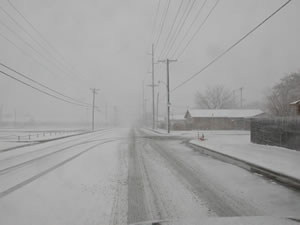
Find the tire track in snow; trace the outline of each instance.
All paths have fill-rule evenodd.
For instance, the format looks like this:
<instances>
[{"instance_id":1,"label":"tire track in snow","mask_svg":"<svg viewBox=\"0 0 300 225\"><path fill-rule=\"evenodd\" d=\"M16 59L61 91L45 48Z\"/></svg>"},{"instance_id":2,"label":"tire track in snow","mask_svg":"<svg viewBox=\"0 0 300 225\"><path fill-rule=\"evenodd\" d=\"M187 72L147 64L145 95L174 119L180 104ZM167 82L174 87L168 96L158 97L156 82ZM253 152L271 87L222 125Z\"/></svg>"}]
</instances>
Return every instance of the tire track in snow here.
<instances>
[{"instance_id":1,"label":"tire track in snow","mask_svg":"<svg viewBox=\"0 0 300 225\"><path fill-rule=\"evenodd\" d=\"M98 143L86 149L67 159L47 169L42 172L35 175L13 186L9 188L4 191L0 192L0 199L13 192L21 188L34 181L47 174L56 169L73 160L77 158L83 154L97 147L106 143L115 141L117 140L111 140L100 143Z\"/></svg>"},{"instance_id":2,"label":"tire track in snow","mask_svg":"<svg viewBox=\"0 0 300 225\"><path fill-rule=\"evenodd\" d=\"M166 210L160 199L157 195L159 193L155 188L152 183L150 171L147 167L146 160L144 156L145 152L144 146L145 147L143 138L139 140L135 139L142 137L137 135L132 131L130 136L129 155L129 167L128 190L128 224L138 223L142 221L162 219L163 217L167 215Z\"/></svg>"},{"instance_id":3,"label":"tire track in snow","mask_svg":"<svg viewBox=\"0 0 300 225\"><path fill-rule=\"evenodd\" d=\"M64 151L68 150L68 149L82 145L91 143L90 139L96 138L95 137L91 137L86 140L82 142L77 143L70 146L65 147L41 156L25 161L8 167L0 170L0 176L1 176L16 169L23 167L34 162L45 158ZM73 140L66 142L60 144L62 145L70 142L74 142L74 140ZM105 135L101 133L101 136ZM59 146L60 145L56 145L55 147ZM96 137L99 137L99 133L98 135ZM38 151L42 151L40 150L35 150ZM50 148L53 147L52 145ZM32 153L31 151L30 153Z\"/></svg>"},{"instance_id":4,"label":"tire track in snow","mask_svg":"<svg viewBox=\"0 0 300 225\"><path fill-rule=\"evenodd\" d=\"M147 213L145 195L144 184L142 178L141 170L139 162L137 155L136 142L134 131L132 131L129 138L130 138L129 149L129 164L128 171L129 169L128 188L128 224L134 223L147 220Z\"/></svg>"},{"instance_id":5,"label":"tire track in snow","mask_svg":"<svg viewBox=\"0 0 300 225\"><path fill-rule=\"evenodd\" d=\"M118 155L118 175L116 183L116 188L113 201L113 206L111 211L111 215L109 223L109 225L122 225L127 223L128 204L128 198L127 200L128 194L128 150L127 145L128 147L128 141L126 140L124 144L124 142L119 144Z\"/></svg>"},{"instance_id":6,"label":"tire track in snow","mask_svg":"<svg viewBox=\"0 0 300 225\"><path fill-rule=\"evenodd\" d=\"M23 153L11 156L0 160L0 162L2 162L14 159L21 157L38 152L42 151L56 147L72 142L74 142L73 138L72 140L68 140L64 142L52 145L42 148L37 149L32 151L27 151ZM99 136L97 135L101 134L101 136L105 134L105 132L110 131L110 129L105 129L97 132L95 132L95 136ZM93 133L91 133L86 133L82 135L89 135ZM87 137L79 137L82 138L82 139ZM67 138L71 138L69 137L64 137ZM41 144L43 143L38 143ZM29 146L24 146L27 147ZM0 153L2 153L1 151ZM102 133L99 133L100 132Z\"/></svg>"},{"instance_id":7,"label":"tire track in snow","mask_svg":"<svg viewBox=\"0 0 300 225\"><path fill-rule=\"evenodd\" d=\"M166 161L170 166L178 175L179 179L183 180L193 189L200 199L203 199L218 216L258 216L262 214L258 210L237 197L233 196L228 193L220 191L218 187L216 187L206 175L200 171L194 169L193 167L170 151L165 145L159 144L153 140L148 142L150 146L160 154Z\"/></svg>"}]
</instances>

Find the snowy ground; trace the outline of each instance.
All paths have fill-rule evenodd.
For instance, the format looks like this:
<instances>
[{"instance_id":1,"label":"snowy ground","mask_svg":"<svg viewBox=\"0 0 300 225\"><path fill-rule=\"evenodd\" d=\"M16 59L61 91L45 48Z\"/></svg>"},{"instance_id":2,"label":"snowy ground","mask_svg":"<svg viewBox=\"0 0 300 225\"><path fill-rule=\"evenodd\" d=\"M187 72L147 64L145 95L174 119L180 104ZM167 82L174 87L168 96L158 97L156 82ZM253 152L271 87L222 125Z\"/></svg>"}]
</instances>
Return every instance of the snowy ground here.
<instances>
[{"instance_id":1,"label":"snowy ground","mask_svg":"<svg viewBox=\"0 0 300 225\"><path fill-rule=\"evenodd\" d=\"M180 139L160 138L165 135L156 135L137 129L106 129L101 131L81 135L3 152L0 152L0 212L1 224L9 225L30 224L34 225L45 224L54 225L93 224L128 224L152 220L194 220L194 223L176 223L180 224L196 224L201 220L205 224L233 224L243 221L241 216L246 216L251 224L260 224L264 221L270 221L265 224L276 224L274 217L298 217L300 206L300 193L289 189L238 167L200 154L184 145ZM227 219L211 220L206 218L227 217Z\"/></svg>"},{"instance_id":2,"label":"snowy ground","mask_svg":"<svg viewBox=\"0 0 300 225\"><path fill-rule=\"evenodd\" d=\"M291 150L289 149L275 146L271 146L255 144L250 142L250 134L242 132L231 133L219 132L206 132L204 137L208 140L203 141L197 140L193 140L190 142L225 154L226 154L260 166L271 170L283 174L296 178L300 180L300 151Z\"/></svg>"},{"instance_id":3,"label":"snowy ground","mask_svg":"<svg viewBox=\"0 0 300 225\"><path fill-rule=\"evenodd\" d=\"M33 144L42 141L60 138L60 137L64 137L81 133L86 132L85 130L63 129L9 129L0 129L0 151L7 149L16 147L21 146Z\"/></svg>"},{"instance_id":4,"label":"snowy ground","mask_svg":"<svg viewBox=\"0 0 300 225\"><path fill-rule=\"evenodd\" d=\"M233 130L225 131L195 131L197 130L189 131L172 131L171 134L167 134L165 130L160 130L159 128L158 133L164 136L175 136L189 138L193 140L189 141L194 144L208 148L221 153L229 155L274 171L300 180L300 151L297 151L281 147L255 144L250 142L250 131L244 131ZM205 139L204 141L198 140L198 136L204 135ZM157 133L149 130L144 130L146 132Z\"/></svg>"},{"instance_id":5,"label":"snowy ground","mask_svg":"<svg viewBox=\"0 0 300 225\"><path fill-rule=\"evenodd\" d=\"M140 171L148 171L141 174L143 181L145 195L153 195L147 199L157 199L156 203L152 203L159 209L160 214L156 211L146 210L145 217L148 219L154 219L158 217L165 218L197 218L205 216L263 216L267 215L280 216L297 216L300 208L300 197L299 193L281 186L269 180L263 179L259 175L250 173L236 166L222 162L200 154L189 148L181 144L181 141L171 140L166 140L162 141L154 139L142 139L135 147L139 149L137 153L139 159ZM151 202L145 204L151 209ZM130 193L130 181L129 179L129 195ZM147 183L151 184L150 188Z\"/></svg>"},{"instance_id":6,"label":"snowy ground","mask_svg":"<svg viewBox=\"0 0 300 225\"><path fill-rule=\"evenodd\" d=\"M122 148L122 139L116 136L115 132L103 131L75 138L71 138L68 142L60 140L59 143L47 143L20 150L16 153L8 152L1 159L0 186L0 214L2 224L57 224L109 224L111 220L120 221L120 224L126 224L126 214L121 212L127 212L126 207L126 192L124 195L122 180L126 178L126 157L124 157L125 151L120 151ZM122 130L117 133L122 136ZM115 208L115 212L111 212Z\"/></svg>"}]
</instances>

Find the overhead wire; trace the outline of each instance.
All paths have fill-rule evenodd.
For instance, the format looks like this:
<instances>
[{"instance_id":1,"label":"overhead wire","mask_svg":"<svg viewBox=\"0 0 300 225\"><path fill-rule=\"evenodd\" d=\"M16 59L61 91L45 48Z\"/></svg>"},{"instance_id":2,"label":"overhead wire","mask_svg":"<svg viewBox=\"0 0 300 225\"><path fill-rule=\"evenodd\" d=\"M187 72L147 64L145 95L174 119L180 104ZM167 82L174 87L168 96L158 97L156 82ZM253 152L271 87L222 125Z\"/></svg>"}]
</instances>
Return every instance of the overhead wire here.
<instances>
[{"instance_id":1,"label":"overhead wire","mask_svg":"<svg viewBox=\"0 0 300 225\"><path fill-rule=\"evenodd\" d=\"M19 34L6 24L2 21L0 19L0 24L4 25L3 26L17 37L20 39L18 40L20 40L28 46L26 47L28 47L35 52L35 53L44 58L44 56L34 47L26 40Z\"/></svg>"},{"instance_id":2,"label":"overhead wire","mask_svg":"<svg viewBox=\"0 0 300 225\"><path fill-rule=\"evenodd\" d=\"M160 7L161 3L161 0L158 0L158 5L157 3L156 11L153 24L152 29L152 42L154 42L155 34L155 29L158 17Z\"/></svg>"},{"instance_id":3,"label":"overhead wire","mask_svg":"<svg viewBox=\"0 0 300 225\"><path fill-rule=\"evenodd\" d=\"M209 0L204 0L199 10L198 11L197 15L194 18L194 19L188 28L183 36L183 37L177 46L177 48L175 50L173 55L171 56L173 57L181 46L182 42L183 42L190 32L192 28L199 18L205 6L208 1Z\"/></svg>"},{"instance_id":4,"label":"overhead wire","mask_svg":"<svg viewBox=\"0 0 300 225\"><path fill-rule=\"evenodd\" d=\"M19 10L18 9L10 0L7 0L7 1L12 8L16 11L18 15L20 15L23 19L36 33L48 46L49 48L50 49L65 62L67 68L68 66L70 70L73 70L73 67L59 51L55 48L51 42L49 42L39 30L29 21L23 13ZM77 73L79 72L74 71Z\"/></svg>"},{"instance_id":5,"label":"overhead wire","mask_svg":"<svg viewBox=\"0 0 300 225\"><path fill-rule=\"evenodd\" d=\"M212 65L229 52L235 47L238 45L250 35L254 32L265 23L280 11L289 4L292 0L289 0L282 5L276 10L267 17L261 22L244 35L233 44L220 54L211 61L199 71L194 74L187 79L182 82L178 85L174 87L171 91L172 92L176 90L186 84L186 83L194 78L200 74Z\"/></svg>"},{"instance_id":6,"label":"overhead wire","mask_svg":"<svg viewBox=\"0 0 300 225\"><path fill-rule=\"evenodd\" d=\"M176 42L176 41L180 34L182 29L183 29L185 23L190 14L192 9L193 9L193 7L196 2L196 0L193 0L193 1L188 10L179 28L175 34L174 35L174 39L173 39L169 48L165 55L165 57L167 57L169 53L172 49L174 45Z\"/></svg>"},{"instance_id":7,"label":"overhead wire","mask_svg":"<svg viewBox=\"0 0 300 225\"><path fill-rule=\"evenodd\" d=\"M28 56L41 66L47 71L51 74L52 74L56 73L45 64L36 59L36 58L23 49L14 42L13 42L11 38L9 38L3 34L1 33L0 32L0 36L7 41L16 48L24 54ZM0 19L0 23L3 26L13 34L30 49L34 51L38 56L42 57L47 60L49 59L47 58L40 53L32 44L25 39L23 37L10 27L1 20ZM64 73L63 70L62 72Z\"/></svg>"},{"instance_id":8,"label":"overhead wire","mask_svg":"<svg viewBox=\"0 0 300 225\"><path fill-rule=\"evenodd\" d=\"M3 34L1 33L0 32L0 36L12 45L17 49L24 54L28 56L42 67L51 74L54 72L50 70L48 66L45 65L39 61L34 57L30 54L20 47L9 38ZM1 24L1 20L0 22Z\"/></svg>"},{"instance_id":9,"label":"overhead wire","mask_svg":"<svg viewBox=\"0 0 300 225\"><path fill-rule=\"evenodd\" d=\"M176 22L180 11L184 2L184 0L181 0L181 2L178 8L174 19L169 32L166 39L165 40L164 45L163 43L163 47L160 54L159 53L159 58L161 58L163 52L164 52L166 44L168 43L170 36L173 30L174 26Z\"/></svg>"},{"instance_id":10,"label":"overhead wire","mask_svg":"<svg viewBox=\"0 0 300 225\"><path fill-rule=\"evenodd\" d=\"M18 26L16 27L19 27L26 35L30 37L30 39L34 41L40 48L44 50L50 55L51 55L51 54L48 49L43 46L42 45L39 41L37 41L35 37L29 32L12 16L0 5L0 10L5 13L4 14L10 18L12 22Z\"/></svg>"},{"instance_id":11,"label":"overhead wire","mask_svg":"<svg viewBox=\"0 0 300 225\"><path fill-rule=\"evenodd\" d=\"M50 48L50 49L58 55L64 62L63 62L53 55L53 53L47 49L48 48L44 46L28 31L12 16L2 7L0 5L0 10L6 14L10 19L15 24L26 34L30 37L30 39L34 41L43 51L47 52L47 55L51 57L49 58L42 55L43 58L52 63L65 75L67 74L72 77L74 73L77 74L77 72L71 72L73 71L72 66L66 65L68 64L65 59L54 47L47 39L43 37L43 36L33 25L17 8L10 0L6 0L9 4L24 20L40 37ZM41 55L40 51L38 54Z\"/></svg>"},{"instance_id":12,"label":"overhead wire","mask_svg":"<svg viewBox=\"0 0 300 225\"><path fill-rule=\"evenodd\" d=\"M184 16L186 13L188 9L191 2L191 0L188 0L184 7L183 12L180 17L178 24L176 25L174 33L176 33L184 17ZM166 46L164 46L164 50L161 55L161 57L165 55L165 53L168 49L172 40L173 40L174 35L171 35L171 39L168 41Z\"/></svg>"},{"instance_id":13,"label":"overhead wire","mask_svg":"<svg viewBox=\"0 0 300 225\"><path fill-rule=\"evenodd\" d=\"M50 60L38 51L40 50L38 50L30 43L19 34L15 31L2 21L0 19L0 24L1 24L8 30L17 37L18 37L18 39L22 41L24 44L38 55L43 58L47 61L48 61ZM64 73L58 66L57 68L61 70L60 71L64 74Z\"/></svg>"},{"instance_id":14,"label":"overhead wire","mask_svg":"<svg viewBox=\"0 0 300 225\"><path fill-rule=\"evenodd\" d=\"M164 14L162 16L162 20L158 36L156 40L154 45L154 49L156 49L158 45L162 32L163 29L165 24L166 19L170 5L170 1L172 0L168 0L166 8Z\"/></svg>"},{"instance_id":15,"label":"overhead wire","mask_svg":"<svg viewBox=\"0 0 300 225\"><path fill-rule=\"evenodd\" d=\"M69 99L80 104L85 104L86 106L90 106L89 104L82 102L59 92L39 82L31 78L23 73L19 72L11 67L1 62L0 61L0 65L13 72L28 80L29 80L34 83L40 85L40 86L49 90L59 95L61 95L61 96Z\"/></svg>"},{"instance_id":16,"label":"overhead wire","mask_svg":"<svg viewBox=\"0 0 300 225\"><path fill-rule=\"evenodd\" d=\"M219 4L220 0L217 0L205 18L189 40L184 47L177 56L178 59L184 52L190 44L192 41L200 31L206 22L217 6ZM179 48L178 48L174 51L174 54L172 56L173 58L174 56Z\"/></svg>"},{"instance_id":17,"label":"overhead wire","mask_svg":"<svg viewBox=\"0 0 300 225\"><path fill-rule=\"evenodd\" d=\"M51 74L53 74L53 70L52 72L51 69L47 66L40 62L34 57L32 55L28 53L23 49L17 45L10 39L1 33L0 32L0 36L8 42L13 46L24 54L28 56L37 63L41 66L47 71ZM1 24L1 20L0 22Z\"/></svg>"},{"instance_id":18,"label":"overhead wire","mask_svg":"<svg viewBox=\"0 0 300 225\"><path fill-rule=\"evenodd\" d=\"M7 77L8 77L16 81L37 91L44 94L61 101L71 104L84 107L88 107L85 105L73 102L67 100L52 94L45 91L39 88L35 87L34 86L27 83L7 73L1 70L0 69L0 73L1 73Z\"/></svg>"}]
</instances>

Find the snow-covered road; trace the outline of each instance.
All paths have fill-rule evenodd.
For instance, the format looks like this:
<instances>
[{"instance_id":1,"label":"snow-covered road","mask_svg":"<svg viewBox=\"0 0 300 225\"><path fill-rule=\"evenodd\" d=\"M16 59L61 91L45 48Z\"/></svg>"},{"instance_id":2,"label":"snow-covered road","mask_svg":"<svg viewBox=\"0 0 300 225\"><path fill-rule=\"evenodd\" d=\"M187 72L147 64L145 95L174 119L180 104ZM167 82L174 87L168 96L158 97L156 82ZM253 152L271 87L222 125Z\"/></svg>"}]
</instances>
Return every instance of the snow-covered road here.
<instances>
[{"instance_id":1,"label":"snow-covered road","mask_svg":"<svg viewBox=\"0 0 300 225\"><path fill-rule=\"evenodd\" d=\"M300 209L300 193L287 188L233 165L225 163L201 154L187 147L179 140L149 135L138 129L107 129L96 132L3 152L0 155L0 224L12 225L25 224L54 224L58 225L89 224L119 224L136 223L141 221L165 219L182 219L225 216L281 216L298 217Z\"/></svg>"},{"instance_id":2,"label":"snow-covered road","mask_svg":"<svg viewBox=\"0 0 300 225\"><path fill-rule=\"evenodd\" d=\"M120 224L126 224L127 202L123 197L127 199L127 193L123 193L123 187L126 182L126 173L124 184L121 183L127 170L125 162L126 158L126 148L127 130L119 130L117 131L106 130L84 135L10 151L1 154L0 159L0 212L1 224L79 224L108 224L112 221L120 221ZM122 146L122 137L125 138L125 144Z\"/></svg>"},{"instance_id":3,"label":"snow-covered road","mask_svg":"<svg viewBox=\"0 0 300 225\"><path fill-rule=\"evenodd\" d=\"M199 218L207 216L221 216L225 217L248 216L283 216L298 217L300 208L300 193L284 187L262 177L230 164L225 163L201 154L185 146L182 140L161 139L154 136L151 138L135 138L146 134L142 132L136 131L130 148L129 169L129 185L128 190L129 207L128 220L133 223L141 220L185 218Z\"/></svg>"}]
</instances>

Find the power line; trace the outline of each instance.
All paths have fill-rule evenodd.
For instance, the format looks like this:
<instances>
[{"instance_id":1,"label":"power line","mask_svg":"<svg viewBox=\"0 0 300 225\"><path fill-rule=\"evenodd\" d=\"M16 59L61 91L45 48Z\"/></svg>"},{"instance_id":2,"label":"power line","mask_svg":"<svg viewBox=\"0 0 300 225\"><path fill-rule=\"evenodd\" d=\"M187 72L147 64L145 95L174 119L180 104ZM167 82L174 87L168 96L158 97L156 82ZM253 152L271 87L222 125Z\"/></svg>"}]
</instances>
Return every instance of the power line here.
<instances>
[{"instance_id":1,"label":"power line","mask_svg":"<svg viewBox=\"0 0 300 225\"><path fill-rule=\"evenodd\" d=\"M172 43L170 47L165 56L166 57L167 57L169 53L172 49L177 39L180 34L181 30L182 30L185 23L190 14L192 9L193 9L194 3L195 5L196 0L194 0L191 5L187 13L186 14L184 19L182 23L181 24L179 29L175 35L175 38L174 38Z\"/></svg>"},{"instance_id":2,"label":"power line","mask_svg":"<svg viewBox=\"0 0 300 225\"><path fill-rule=\"evenodd\" d=\"M155 29L158 17L159 9L161 4L161 0L159 0L157 6L154 20L152 30L152 36L153 34L152 38L152 42L154 42L155 33Z\"/></svg>"},{"instance_id":3,"label":"power line","mask_svg":"<svg viewBox=\"0 0 300 225\"><path fill-rule=\"evenodd\" d=\"M164 43L163 48L161 51L159 58L161 57L163 52L164 52L165 48L166 45L168 41L173 30L175 24L177 20L178 16L183 4L184 0L181 0L181 2L178 8L176 13L175 18L173 21L172 25L166 39Z\"/></svg>"},{"instance_id":4,"label":"power line","mask_svg":"<svg viewBox=\"0 0 300 225\"><path fill-rule=\"evenodd\" d=\"M223 52L216 57L209 63L200 70L184 81L171 90L172 91L174 91L182 86L195 77L201 73L225 55L230 51L236 46L244 40L261 26L270 19L287 5L292 1L290 0L289 0L281 6L275 11L266 18L256 26L243 36L237 41Z\"/></svg>"},{"instance_id":5,"label":"power line","mask_svg":"<svg viewBox=\"0 0 300 225\"><path fill-rule=\"evenodd\" d=\"M9 4L27 23L40 37L50 48L53 52L57 54L61 59L65 61L66 64L69 64L62 54L47 40L31 22L26 18L24 14L21 13L13 3L9 0L6 1L9 3ZM70 68L71 70L73 66L69 65L68 65Z\"/></svg>"},{"instance_id":6,"label":"power line","mask_svg":"<svg viewBox=\"0 0 300 225\"><path fill-rule=\"evenodd\" d=\"M182 14L179 20L179 22L176 27L174 33L176 33L178 29L178 28L182 21L184 16L186 13L191 2L191 0L188 0L187 4L186 4ZM160 57L165 55L165 53L168 48L170 44L173 39L173 36L171 36L171 39L164 48L165 48Z\"/></svg>"},{"instance_id":7,"label":"power line","mask_svg":"<svg viewBox=\"0 0 300 225\"><path fill-rule=\"evenodd\" d=\"M24 43L25 43L27 47L28 47L41 57L47 60L48 61L50 60L42 54L32 45L25 39L15 31L12 29L7 25L0 20L0 23L7 29L17 37ZM62 68L56 67L61 70L60 71L64 74L64 72L60 69Z\"/></svg>"},{"instance_id":8,"label":"power line","mask_svg":"<svg viewBox=\"0 0 300 225\"><path fill-rule=\"evenodd\" d=\"M162 31L164 27L166 19L170 4L170 0L168 0L166 9L164 14L162 18L162 21L158 37L155 43L155 47L157 47L158 44L162 33Z\"/></svg>"},{"instance_id":9,"label":"power line","mask_svg":"<svg viewBox=\"0 0 300 225\"><path fill-rule=\"evenodd\" d=\"M4 35L1 33L0 32L0 36L24 54L28 56L32 59L47 71L51 74L55 73L54 71L49 68L49 67L42 63L30 54L20 47L9 38ZM5 24L0 20L0 23L6 27L8 29L15 34L20 38L21 38L21 40L27 44L32 47L28 42L23 40L18 34L13 31Z\"/></svg>"},{"instance_id":10,"label":"power line","mask_svg":"<svg viewBox=\"0 0 300 225\"><path fill-rule=\"evenodd\" d=\"M0 36L12 45L17 49L23 53L24 54L28 56L41 66L51 74L52 73L54 72L52 71L45 65L40 62L30 54L28 53L23 49L17 45L7 37L1 33L0 32ZM0 22L1 24L1 20Z\"/></svg>"},{"instance_id":11,"label":"power line","mask_svg":"<svg viewBox=\"0 0 300 225\"><path fill-rule=\"evenodd\" d=\"M196 36L202 28L210 16L217 6L220 1L221 0L217 0L205 18L201 24L193 35L182 50L181 51L177 57L180 57L184 52L192 41ZM173 55L175 55L176 51L175 51Z\"/></svg>"},{"instance_id":12,"label":"power line","mask_svg":"<svg viewBox=\"0 0 300 225\"><path fill-rule=\"evenodd\" d=\"M61 101L71 104L75 105L80 106L86 107L86 105L79 104L74 102L69 101L54 95L47 92L31 85L17 78L16 78L13 76L1 70L0 69L0 73L1 73L6 76L18 82L23 84L24 85L29 87L39 92L54 98Z\"/></svg>"},{"instance_id":13,"label":"power line","mask_svg":"<svg viewBox=\"0 0 300 225\"><path fill-rule=\"evenodd\" d=\"M23 73L19 72L12 68L0 62L0 65L13 72L21 76L26 79L30 80L30 81L43 87L55 93L71 100L80 104L86 104L86 106L90 106L88 104L75 99L70 97L55 90L35 80L29 77Z\"/></svg>"},{"instance_id":14,"label":"power line","mask_svg":"<svg viewBox=\"0 0 300 225\"><path fill-rule=\"evenodd\" d=\"M54 65L64 74L65 74L65 69L58 64L52 59L47 57L44 55L36 48L19 34L10 27L7 25L2 21L0 21L1 24L12 33L16 36L31 49L41 57L45 59L46 61L50 62ZM0 6L0 9L5 12L14 23L21 27L21 28L26 34L30 36L32 40L39 44L22 26L16 21Z\"/></svg>"},{"instance_id":15,"label":"power line","mask_svg":"<svg viewBox=\"0 0 300 225\"><path fill-rule=\"evenodd\" d=\"M37 50L26 40L20 35L12 29L7 25L0 20L0 23L7 29L16 36L31 49L35 52L40 56L44 58L44 56Z\"/></svg>"},{"instance_id":16,"label":"power line","mask_svg":"<svg viewBox=\"0 0 300 225\"><path fill-rule=\"evenodd\" d=\"M45 50L49 53L48 49L47 49L40 44L35 38L34 36L29 33L31 32L29 32L16 20L1 6L0 5L0 10L6 14L11 20L12 21L26 34L32 39L30 40L33 40L40 48Z\"/></svg>"},{"instance_id":17,"label":"power line","mask_svg":"<svg viewBox=\"0 0 300 225\"><path fill-rule=\"evenodd\" d=\"M189 33L193 26L200 16L202 11L208 0L205 0L202 4L199 10L192 23L191 23L189 27L186 31L183 37L179 43L172 56L173 57L181 46L182 43L185 39Z\"/></svg>"}]
</instances>

